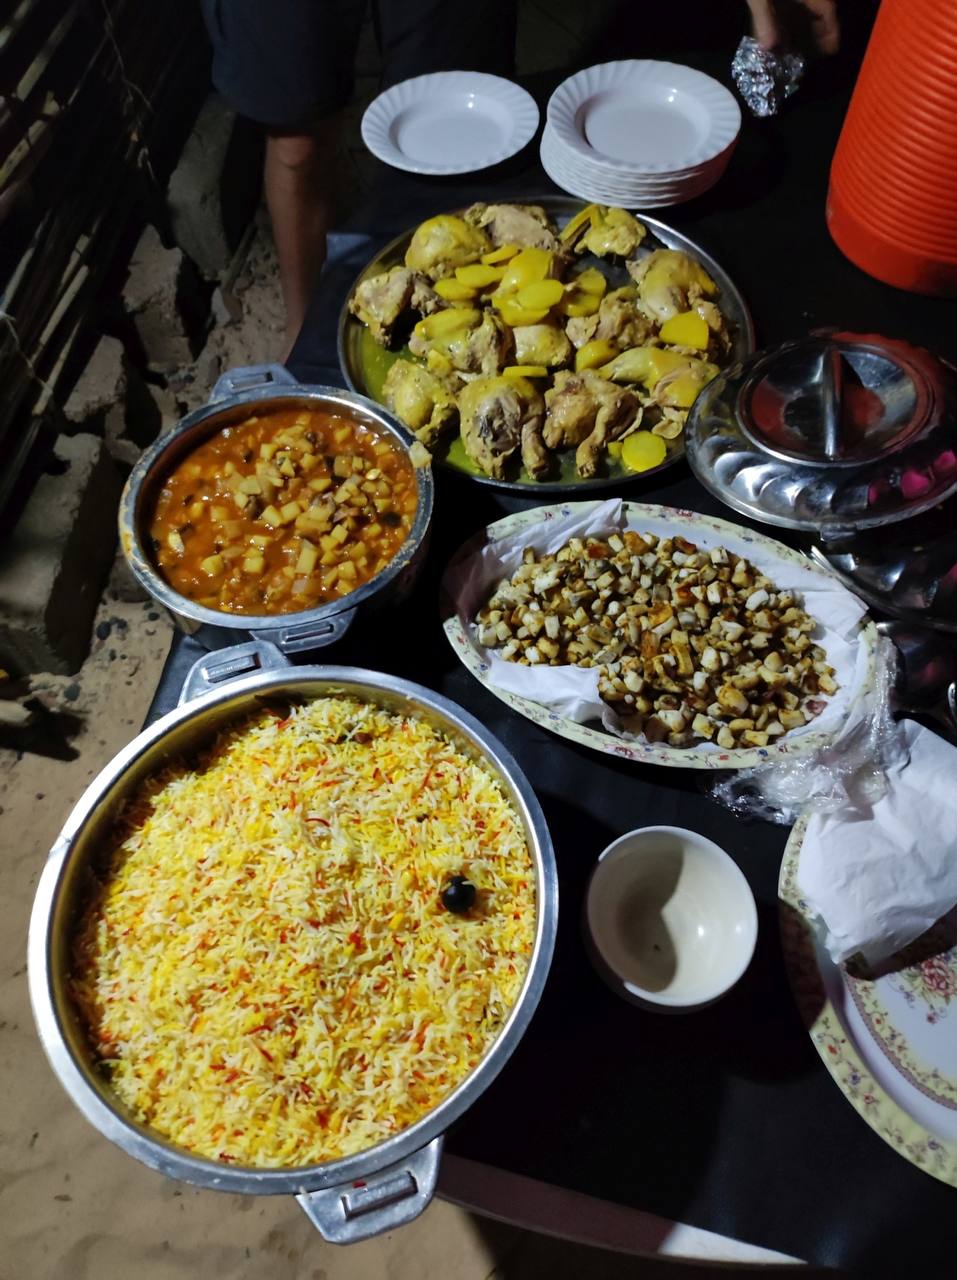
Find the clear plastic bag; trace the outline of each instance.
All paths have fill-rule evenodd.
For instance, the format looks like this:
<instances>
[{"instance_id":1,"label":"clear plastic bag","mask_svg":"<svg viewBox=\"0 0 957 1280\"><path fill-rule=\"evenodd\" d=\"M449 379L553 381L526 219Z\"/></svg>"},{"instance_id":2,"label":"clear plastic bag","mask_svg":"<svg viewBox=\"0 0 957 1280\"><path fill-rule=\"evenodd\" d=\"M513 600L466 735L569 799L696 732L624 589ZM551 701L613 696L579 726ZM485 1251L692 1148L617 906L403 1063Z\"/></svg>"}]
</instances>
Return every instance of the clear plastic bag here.
<instances>
[{"instance_id":1,"label":"clear plastic bag","mask_svg":"<svg viewBox=\"0 0 957 1280\"><path fill-rule=\"evenodd\" d=\"M852 709L839 733L826 747L812 755L780 758L774 762L727 775L712 788L712 796L737 816L792 825L803 810L811 806L823 812L843 808L868 808L888 792L887 769L906 758L906 745L893 714L893 697L898 661L896 649L890 640L882 636L877 645L874 687L866 691Z\"/></svg>"}]
</instances>

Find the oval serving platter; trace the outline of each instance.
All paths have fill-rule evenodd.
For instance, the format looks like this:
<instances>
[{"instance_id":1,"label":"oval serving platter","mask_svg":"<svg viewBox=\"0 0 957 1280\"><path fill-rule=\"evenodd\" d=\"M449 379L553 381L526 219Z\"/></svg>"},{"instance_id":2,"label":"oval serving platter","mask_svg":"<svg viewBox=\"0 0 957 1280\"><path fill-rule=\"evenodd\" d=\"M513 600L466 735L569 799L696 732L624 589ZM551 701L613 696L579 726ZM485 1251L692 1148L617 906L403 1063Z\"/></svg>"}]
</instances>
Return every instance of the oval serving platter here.
<instances>
[{"instance_id":1,"label":"oval serving platter","mask_svg":"<svg viewBox=\"0 0 957 1280\"><path fill-rule=\"evenodd\" d=\"M575 469L574 448L555 452L560 464L560 479L534 481L522 467L516 479L499 481L481 472L466 454L458 434L436 448L433 455L437 465L496 488L549 495L571 494L584 495L618 488L647 478L674 464L684 456L683 436L667 442L668 454L659 466L637 474L606 455L604 474L586 480ZM722 267L693 240L663 222L636 212L650 234L642 246L644 253L662 247L682 250L696 257L719 287L718 303L731 325L733 342L728 365L755 351L754 323L742 295ZM348 299L340 315L338 335L339 366L349 388L383 404L382 387L391 365L399 358L411 358L407 346L391 350L378 346L367 329L348 311ZM415 227L400 235L377 254L358 275L349 292L349 298L362 281L403 262ZM560 229L583 207L583 202L569 197L545 196L513 199L502 203L540 204ZM623 265L584 254L580 261L585 266L598 266L614 289L625 285L629 279ZM464 209L444 211L460 216Z\"/></svg>"},{"instance_id":2,"label":"oval serving platter","mask_svg":"<svg viewBox=\"0 0 957 1280\"><path fill-rule=\"evenodd\" d=\"M817 1052L843 1095L877 1134L909 1162L948 1185L957 1186L957 962L957 915L953 913L897 956L898 966L874 979L860 976L833 961L816 934L814 919L798 883L800 856L808 821L804 815L794 826L784 853L779 880L779 915L784 959L795 1000Z\"/></svg>"},{"instance_id":3,"label":"oval serving platter","mask_svg":"<svg viewBox=\"0 0 957 1280\"><path fill-rule=\"evenodd\" d=\"M857 652L855 667L830 703L841 702L839 726L827 730L815 729L813 724L792 731L765 747L723 749L709 745L678 747L615 735L598 723L580 723L550 710L544 705L494 685L489 678L489 661L474 635L474 627L464 625L451 590L452 575L485 545L527 530L530 545L534 545L534 531L552 520L584 514L601 504L597 501L541 507L509 515L480 531L459 548L446 567L440 593L443 628L457 656L479 682L519 714L563 738L616 757L641 763L705 770L732 770L772 763L777 759L808 756L828 744L855 704L872 689L876 677L877 631L873 621L865 613L856 627ZM782 543L724 520L674 508L623 501L627 527L665 537L680 535L705 547L724 546L743 555L774 580L789 565L819 578L822 588L843 589L830 574Z\"/></svg>"}]
</instances>

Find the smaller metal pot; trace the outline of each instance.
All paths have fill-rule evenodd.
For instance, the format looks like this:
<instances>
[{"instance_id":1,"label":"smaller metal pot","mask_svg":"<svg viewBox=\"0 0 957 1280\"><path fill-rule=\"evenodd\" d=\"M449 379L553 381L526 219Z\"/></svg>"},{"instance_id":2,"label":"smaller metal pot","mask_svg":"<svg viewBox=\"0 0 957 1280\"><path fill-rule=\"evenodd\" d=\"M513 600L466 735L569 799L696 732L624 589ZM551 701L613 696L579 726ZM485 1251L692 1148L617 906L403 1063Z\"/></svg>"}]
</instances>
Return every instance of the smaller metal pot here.
<instances>
[{"instance_id":1,"label":"smaller metal pot","mask_svg":"<svg viewBox=\"0 0 957 1280\"><path fill-rule=\"evenodd\" d=\"M392 561L375 577L340 600L297 613L258 616L228 613L204 607L173 590L156 570L148 550L146 524L159 486L172 466L210 436L262 409L322 409L343 414L393 439L407 454L415 438L392 413L365 397L336 388L300 384L283 366L270 364L230 370L217 381L207 405L187 416L171 433L163 436L147 449L132 470L122 494L119 511L120 543L132 573L153 598L169 612L178 627L211 650L251 639L273 643L286 655L322 648L342 638L360 610L398 602L411 592L425 559L434 499L434 483L430 466L416 468L418 503L412 529Z\"/></svg>"}]
</instances>

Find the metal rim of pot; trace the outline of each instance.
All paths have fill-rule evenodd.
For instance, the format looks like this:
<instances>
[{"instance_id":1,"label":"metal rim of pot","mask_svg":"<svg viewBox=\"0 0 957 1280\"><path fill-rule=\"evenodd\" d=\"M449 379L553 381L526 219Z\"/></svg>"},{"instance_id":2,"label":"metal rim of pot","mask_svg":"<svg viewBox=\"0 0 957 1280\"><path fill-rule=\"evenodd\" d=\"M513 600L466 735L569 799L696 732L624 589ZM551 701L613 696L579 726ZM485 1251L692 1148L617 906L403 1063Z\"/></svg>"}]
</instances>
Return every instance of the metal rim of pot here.
<instances>
[{"instance_id":1,"label":"metal rim of pot","mask_svg":"<svg viewBox=\"0 0 957 1280\"><path fill-rule=\"evenodd\" d=\"M476 719L448 699L412 682L356 668L327 666L293 667L275 646L256 641L200 658L187 678L180 706L134 738L93 780L72 811L44 866L34 901L28 939L28 978L34 1017L43 1048L60 1083L90 1123L129 1154L166 1175L209 1188L245 1194L293 1194L324 1237L345 1244L402 1224L421 1214L434 1192L444 1131L477 1099L500 1071L524 1033L541 996L551 960L557 926L558 880L551 838L535 793L511 755ZM364 1151L317 1165L276 1169L227 1165L189 1153L136 1120L97 1073L67 989L72 915L84 872L100 832L109 828L121 797L171 757L194 750L224 724L271 696L319 697L334 690L350 692L387 706L420 713L492 768L521 819L536 872L536 934L525 980L507 1021L480 1062L441 1103L408 1128Z\"/></svg>"},{"instance_id":2,"label":"metal rim of pot","mask_svg":"<svg viewBox=\"0 0 957 1280\"><path fill-rule=\"evenodd\" d=\"M342 598L307 610L280 614L258 615L231 613L208 608L175 591L158 572L147 549L141 527L159 477L198 444L223 427L222 417L238 409L237 420L253 406L282 407L283 401L315 407L318 401L394 438L407 456L416 439L392 412L368 398L340 388L300 383L282 365L266 364L230 370L218 380L206 405L186 416L174 430L162 436L147 449L134 466L121 495L118 517L120 544L134 578L188 631L216 629L230 642L248 636L277 644L285 653L302 652L332 643L346 632L360 606L390 587L413 564L429 533L434 502L434 482L431 466L414 467L418 500L413 524L405 541L383 571Z\"/></svg>"}]
</instances>

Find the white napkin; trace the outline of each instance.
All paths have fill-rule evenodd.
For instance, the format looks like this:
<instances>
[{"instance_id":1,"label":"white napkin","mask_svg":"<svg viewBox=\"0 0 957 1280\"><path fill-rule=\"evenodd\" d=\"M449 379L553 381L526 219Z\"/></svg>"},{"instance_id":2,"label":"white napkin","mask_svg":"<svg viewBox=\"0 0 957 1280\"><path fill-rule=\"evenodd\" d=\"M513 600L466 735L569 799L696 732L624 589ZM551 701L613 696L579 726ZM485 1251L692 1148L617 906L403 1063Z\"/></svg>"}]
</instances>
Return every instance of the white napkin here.
<instances>
[{"instance_id":1,"label":"white napkin","mask_svg":"<svg viewBox=\"0 0 957 1280\"><path fill-rule=\"evenodd\" d=\"M914 940L957 905L957 749L933 732L909 720L901 728L910 759L896 761L888 770L886 794L872 803L850 800L844 806L811 815L801 852L798 882L805 900L826 927L825 945L837 964L860 952L872 966Z\"/></svg>"}]
</instances>

